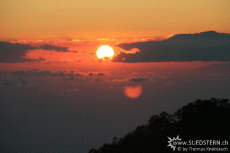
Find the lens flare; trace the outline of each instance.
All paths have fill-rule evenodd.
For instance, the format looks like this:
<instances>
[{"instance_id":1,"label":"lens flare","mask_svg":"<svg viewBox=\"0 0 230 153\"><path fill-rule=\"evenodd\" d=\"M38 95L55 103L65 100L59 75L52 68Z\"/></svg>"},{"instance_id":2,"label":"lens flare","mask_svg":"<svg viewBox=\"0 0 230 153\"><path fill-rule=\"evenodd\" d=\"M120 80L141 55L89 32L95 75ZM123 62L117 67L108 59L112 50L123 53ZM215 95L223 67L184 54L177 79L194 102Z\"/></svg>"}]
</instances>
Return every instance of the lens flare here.
<instances>
[{"instance_id":1,"label":"lens flare","mask_svg":"<svg viewBox=\"0 0 230 153\"><path fill-rule=\"evenodd\" d=\"M125 86L124 93L127 97L132 99L137 98L141 95L143 90L142 91L142 86L127 86L126 88Z\"/></svg>"}]
</instances>

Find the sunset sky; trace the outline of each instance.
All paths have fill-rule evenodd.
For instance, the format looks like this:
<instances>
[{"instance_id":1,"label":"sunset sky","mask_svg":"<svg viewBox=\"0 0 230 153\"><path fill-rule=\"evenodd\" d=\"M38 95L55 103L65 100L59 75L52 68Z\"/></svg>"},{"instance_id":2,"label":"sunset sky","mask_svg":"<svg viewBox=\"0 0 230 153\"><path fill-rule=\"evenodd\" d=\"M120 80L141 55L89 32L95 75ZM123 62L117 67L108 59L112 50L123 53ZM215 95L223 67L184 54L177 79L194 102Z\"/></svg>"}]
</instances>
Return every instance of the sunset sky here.
<instances>
[{"instance_id":1,"label":"sunset sky","mask_svg":"<svg viewBox=\"0 0 230 153\"><path fill-rule=\"evenodd\" d=\"M215 1L217 0L194 0L190 1L178 0L164 0L160 1L154 0L124 0L109 1L103 0L86 0L82 1L70 0L41 0L37 1L31 0L8 0L10 1L3 0L0 7L1 11L0 19L1 23L0 27L1 31L1 40L71 40L75 39L82 40L95 40L99 38L106 38L110 39L127 38L163 37L167 37L173 34L182 33L193 33L202 31L213 30L220 32L230 32L229 27L230 23L229 19L230 9L229 11L230 2L227 0Z\"/></svg>"},{"instance_id":2,"label":"sunset sky","mask_svg":"<svg viewBox=\"0 0 230 153\"><path fill-rule=\"evenodd\" d=\"M157 0L78 0L1 0L0 5L0 117L0 140L1 146L6 151L33 152L88 152L92 147L98 148L105 143L110 143L115 136L121 137L135 129L139 125L146 124L151 116L165 111L172 113L184 105L197 99L224 98L229 98L230 84L230 1L226 0ZM114 51L114 56L109 60L99 59L96 53L98 48L103 45L109 45Z\"/></svg>"}]
</instances>

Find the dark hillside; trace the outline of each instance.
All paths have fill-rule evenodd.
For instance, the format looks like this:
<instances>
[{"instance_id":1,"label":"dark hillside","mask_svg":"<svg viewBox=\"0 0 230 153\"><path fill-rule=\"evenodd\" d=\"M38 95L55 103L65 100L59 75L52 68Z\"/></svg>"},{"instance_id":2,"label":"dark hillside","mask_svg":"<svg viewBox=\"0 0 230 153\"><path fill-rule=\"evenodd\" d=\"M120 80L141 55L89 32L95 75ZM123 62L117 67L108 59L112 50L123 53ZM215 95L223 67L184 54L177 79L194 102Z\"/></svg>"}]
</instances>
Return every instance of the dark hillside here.
<instances>
[{"instance_id":1,"label":"dark hillside","mask_svg":"<svg viewBox=\"0 0 230 153\"><path fill-rule=\"evenodd\" d=\"M163 112L159 115L155 115L151 117L147 125L138 126L134 131L119 139L115 137L112 144L105 144L97 150L92 148L89 153L131 153L166 152L173 151L171 147L168 147L169 141L168 137L172 138L175 137L175 138L179 135L182 141L197 140L221 140L221 142L225 140L229 141L230 136L229 132L230 126L229 117L230 119L230 105L228 99L217 99L213 98L210 100L198 100L195 102L190 103L177 111L172 115L168 114L167 112ZM207 147L208 145L204 146Z\"/></svg>"}]
</instances>

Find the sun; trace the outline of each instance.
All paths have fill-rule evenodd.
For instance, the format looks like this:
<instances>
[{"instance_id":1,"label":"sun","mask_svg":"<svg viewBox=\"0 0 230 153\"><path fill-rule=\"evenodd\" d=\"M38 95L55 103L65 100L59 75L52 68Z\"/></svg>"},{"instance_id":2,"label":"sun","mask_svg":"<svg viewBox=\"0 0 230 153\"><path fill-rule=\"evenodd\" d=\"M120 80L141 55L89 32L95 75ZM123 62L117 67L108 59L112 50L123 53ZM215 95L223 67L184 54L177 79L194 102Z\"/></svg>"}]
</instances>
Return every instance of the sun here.
<instances>
[{"instance_id":1,"label":"sun","mask_svg":"<svg viewBox=\"0 0 230 153\"><path fill-rule=\"evenodd\" d=\"M110 46L104 45L102 46L100 46L97 51L96 54L98 58L104 60L108 60L112 59L112 58L114 55L114 51Z\"/></svg>"}]
</instances>

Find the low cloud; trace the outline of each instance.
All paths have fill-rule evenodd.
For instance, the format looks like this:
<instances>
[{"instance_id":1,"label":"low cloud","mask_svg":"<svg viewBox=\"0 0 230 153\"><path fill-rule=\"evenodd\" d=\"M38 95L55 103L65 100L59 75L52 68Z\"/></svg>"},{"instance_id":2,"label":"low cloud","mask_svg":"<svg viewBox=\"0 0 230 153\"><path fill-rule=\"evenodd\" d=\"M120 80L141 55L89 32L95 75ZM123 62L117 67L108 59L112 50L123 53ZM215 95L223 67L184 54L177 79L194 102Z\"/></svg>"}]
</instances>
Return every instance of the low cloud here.
<instances>
[{"instance_id":1,"label":"low cloud","mask_svg":"<svg viewBox=\"0 0 230 153\"><path fill-rule=\"evenodd\" d=\"M91 76L96 76L94 75L98 76L102 76L106 75L106 73L100 72L88 72L88 75Z\"/></svg>"},{"instance_id":2,"label":"low cloud","mask_svg":"<svg viewBox=\"0 0 230 153\"><path fill-rule=\"evenodd\" d=\"M36 82L45 82L52 81L52 79L39 79L35 78L31 81Z\"/></svg>"},{"instance_id":3,"label":"low cloud","mask_svg":"<svg viewBox=\"0 0 230 153\"><path fill-rule=\"evenodd\" d=\"M95 81L96 82L107 82L107 81L100 78L96 78Z\"/></svg>"},{"instance_id":4,"label":"low cloud","mask_svg":"<svg viewBox=\"0 0 230 153\"><path fill-rule=\"evenodd\" d=\"M113 62L125 62L129 63L144 62L164 62L177 61L175 62L182 61L221 61L226 62L230 61L230 34L219 33L212 31L199 33L191 34L178 34L171 37L165 40L159 41L138 42L136 43L124 43L117 46L128 51L134 48L138 48L141 52L132 53L122 52L113 58Z\"/></svg>"},{"instance_id":5,"label":"low cloud","mask_svg":"<svg viewBox=\"0 0 230 153\"><path fill-rule=\"evenodd\" d=\"M89 76L94 76L96 74L93 72L89 72L89 74L88 72Z\"/></svg>"},{"instance_id":6,"label":"low cloud","mask_svg":"<svg viewBox=\"0 0 230 153\"><path fill-rule=\"evenodd\" d=\"M70 80L74 81L81 82L87 81L90 81L90 79L85 79L72 77L67 77L69 78L64 78L61 80L66 81L72 81Z\"/></svg>"},{"instance_id":7,"label":"low cloud","mask_svg":"<svg viewBox=\"0 0 230 153\"><path fill-rule=\"evenodd\" d=\"M42 46L39 46L37 49L51 50L53 50L59 52L70 52L68 48L69 47L64 47L54 46L46 44Z\"/></svg>"},{"instance_id":8,"label":"low cloud","mask_svg":"<svg viewBox=\"0 0 230 153\"><path fill-rule=\"evenodd\" d=\"M61 70L56 72L52 72L48 70L40 71L36 70L38 69L33 69L31 70L25 71L21 70L23 71L17 71L5 72L5 76L7 74L19 76L44 76L59 77L70 76L74 77L73 76L77 77L79 76L83 76L83 73L76 71L69 71Z\"/></svg>"},{"instance_id":9,"label":"low cloud","mask_svg":"<svg viewBox=\"0 0 230 153\"><path fill-rule=\"evenodd\" d=\"M1 81L1 84L7 86L13 85L17 85L19 83L18 80L19 79L11 78L9 79L5 79Z\"/></svg>"},{"instance_id":10,"label":"low cloud","mask_svg":"<svg viewBox=\"0 0 230 153\"><path fill-rule=\"evenodd\" d=\"M1 84L7 86L16 85L23 84L21 85L26 85L29 83L27 81L21 78L7 78L9 79L5 79L1 81Z\"/></svg>"},{"instance_id":11,"label":"low cloud","mask_svg":"<svg viewBox=\"0 0 230 153\"><path fill-rule=\"evenodd\" d=\"M0 42L0 62L11 63L22 63L26 62L39 61L34 59L25 58L27 51L36 49L37 48L33 47L29 44L23 44L15 43L15 44L7 42Z\"/></svg>"},{"instance_id":12,"label":"low cloud","mask_svg":"<svg viewBox=\"0 0 230 153\"><path fill-rule=\"evenodd\" d=\"M0 42L0 62L11 63L19 63L30 62L41 61L45 60L44 58L40 57L38 59L34 59L26 58L26 55L28 51L39 49L48 50L52 50L58 52L72 52L77 53L77 51L70 51L68 47L64 47L54 46L46 44L41 46L34 47L29 44L12 43L8 42Z\"/></svg>"},{"instance_id":13,"label":"low cloud","mask_svg":"<svg viewBox=\"0 0 230 153\"><path fill-rule=\"evenodd\" d=\"M97 73L97 76L104 76L106 74L102 73Z\"/></svg>"},{"instance_id":14,"label":"low cloud","mask_svg":"<svg viewBox=\"0 0 230 153\"><path fill-rule=\"evenodd\" d=\"M136 75L131 76L133 77L129 77L122 79L113 79L112 82L118 82L116 83L121 82L142 82L147 81L151 81L153 80L147 77L139 77Z\"/></svg>"},{"instance_id":15,"label":"low cloud","mask_svg":"<svg viewBox=\"0 0 230 153\"><path fill-rule=\"evenodd\" d=\"M130 80L128 81L137 82L149 81L150 79L146 77L134 77L130 79L128 79Z\"/></svg>"},{"instance_id":16,"label":"low cloud","mask_svg":"<svg viewBox=\"0 0 230 153\"><path fill-rule=\"evenodd\" d=\"M29 83L27 81L21 78L19 78L20 83L23 85L27 85Z\"/></svg>"},{"instance_id":17,"label":"low cloud","mask_svg":"<svg viewBox=\"0 0 230 153\"><path fill-rule=\"evenodd\" d=\"M39 61L43 61L47 59L40 57L39 56Z\"/></svg>"}]
</instances>

